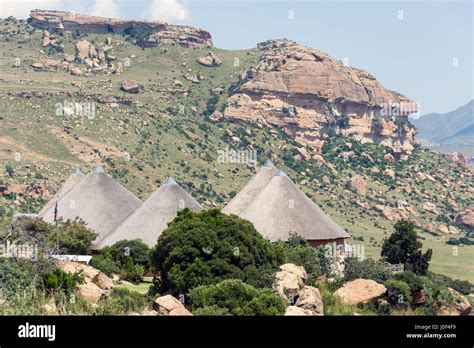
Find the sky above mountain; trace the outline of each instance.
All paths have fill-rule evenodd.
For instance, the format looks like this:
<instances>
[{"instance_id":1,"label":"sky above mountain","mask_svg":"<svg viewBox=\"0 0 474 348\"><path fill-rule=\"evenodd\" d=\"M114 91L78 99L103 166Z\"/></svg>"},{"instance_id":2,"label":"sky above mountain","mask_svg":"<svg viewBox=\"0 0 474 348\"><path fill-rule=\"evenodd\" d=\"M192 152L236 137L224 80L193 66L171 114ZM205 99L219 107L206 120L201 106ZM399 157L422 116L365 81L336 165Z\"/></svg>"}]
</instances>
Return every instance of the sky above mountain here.
<instances>
[{"instance_id":1,"label":"sky above mountain","mask_svg":"<svg viewBox=\"0 0 474 348\"><path fill-rule=\"evenodd\" d=\"M474 97L473 85L474 77L473 28L474 6L472 0L436 1L315 1L187 0L28 0L0 0L0 17L14 16L18 18L27 18L30 10L34 8L64 10L109 17L148 19L161 19L171 23L186 24L202 28L211 32L216 47L228 49L239 49L255 47L257 43L268 39L284 37L328 53L349 65L366 70L375 76L385 87L405 94L420 104L421 114L447 112L463 105Z\"/></svg>"}]
</instances>

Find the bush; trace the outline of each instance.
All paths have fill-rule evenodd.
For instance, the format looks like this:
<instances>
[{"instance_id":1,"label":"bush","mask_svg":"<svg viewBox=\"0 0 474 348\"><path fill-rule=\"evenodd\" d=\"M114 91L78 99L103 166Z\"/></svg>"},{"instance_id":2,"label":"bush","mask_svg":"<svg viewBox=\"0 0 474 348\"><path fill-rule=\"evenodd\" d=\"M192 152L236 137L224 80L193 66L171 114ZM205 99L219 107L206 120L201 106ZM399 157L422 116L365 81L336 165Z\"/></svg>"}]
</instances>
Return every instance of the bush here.
<instances>
[{"instance_id":1,"label":"bush","mask_svg":"<svg viewBox=\"0 0 474 348\"><path fill-rule=\"evenodd\" d=\"M142 312L144 308L148 306L148 301L146 297L139 293L125 288L116 287L112 289L111 298L116 299L120 303L122 308L124 312L138 312L138 313Z\"/></svg>"},{"instance_id":2,"label":"bush","mask_svg":"<svg viewBox=\"0 0 474 348\"><path fill-rule=\"evenodd\" d=\"M464 295L468 295L471 294L473 286L469 281L466 281L455 279L450 278L444 275L432 273L430 271L428 274L428 279L439 287L449 288L449 287L454 289Z\"/></svg>"},{"instance_id":3,"label":"bush","mask_svg":"<svg viewBox=\"0 0 474 348\"><path fill-rule=\"evenodd\" d=\"M401 263L405 265L405 269L413 271L415 274L422 275L426 274L429 266L429 262L432 256L432 250L430 249L424 254L421 253L422 244L418 239L413 223L405 220L400 220L394 225L395 231L389 238L384 240L382 247L381 256L390 263L395 264Z\"/></svg>"},{"instance_id":4,"label":"bush","mask_svg":"<svg viewBox=\"0 0 474 348\"><path fill-rule=\"evenodd\" d=\"M111 246L103 248L100 253L104 255L110 256L112 260L119 264L125 264L130 257L135 265L136 264L143 266L147 271L150 266L150 256L149 258L150 248L141 240L137 239L135 240L122 240L117 242Z\"/></svg>"},{"instance_id":5,"label":"bush","mask_svg":"<svg viewBox=\"0 0 474 348\"><path fill-rule=\"evenodd\" d=\"M138 264L134 264L131 257L129 257L123 266L124 278L129 281L136 284L140 283L143 279L144 273L144 267Z\"/></svg>"},{"instance_id":6,"label":"bush","mask_svg":"<svg viewBox=\"0 0 474 348\"><path fill-rule=\"evenodd\" d=\"M226 308L222 308L214 305L212 306L206 306L201 308L197 308L197 309L193 311L193 315L196 316L227 316L231 315L228 309Z\"/></svg>"},{"instance_id":7,"label":"bush","mask_svg":"<svg viewBox=\"0 0 474 348\"><path fill-rule=\"evenodd\" d=\"M80 219L70 220L69 219L65 221L59 220L55 226L48 230L48 240L50 247L54 247L59 240L59 248L61 253L76 255L86 255L91 254L91 248L93 241L97 238L98 234L87 228L84 222Z\"/></svg>"},{"instance_id":8,"label":"bush","mask_svg":"<svg viewBox=\"0 0 474 348\"><path fill-rule=\"evenodd\" d=\"M91 266L101 271L106 274L106 275L111 276L114 274L121 274L121 270L119 266L117 265L115 261L110 258L103 255L94 255L92 258L91 262Z\"/></svg>"},{"instance_id":9,"label":"bush","mask_svg":"<svg viewBox=\"0 0 474 348\"><path fill-rule=\"evenodd\" d=\"M330 262L326 255L325 248L323 247L316 248L310 247L304 239L293 234L284 245L284 249L286 254L286 262L292 263L296 265L301 266L306 270L308 277L308 283L311 284L318 278L322 276L329 276L330 272Z\"/></svg>"},{"instance_id":10,"label":"bush","mask_svg":"<svg viewBox=\"0 0 474 348\"><path fill-rule=\"evenodd\" d=\"M368 258L363 260L353 257L349 257L344 260L345 266L345 281L350 281L359 278L370 279L375 281L378 283L382 283L386 281L390 276L390 272L384 268L381 264L372 259Z\"/></svg>"},{"instance_id":11,"label":"bush","mask_svg":"<svg viewBox=\"0 0 474 348\"><path fill-rule=\"evenodd\" d=\"M0 256L0 298L9 299L13 298L16 295L30 288L34 288L36 276L34 268L30 262L21 259L17 260L13 260L2 258Z\"/></svg>"},{"instance_id":12,"label":"bush","mask_svg":"<svg viewBox=\"0 0 474 348\"><path fill-rule=\"evenodd\" d=\"M161 276L159 292L170 292L176 295L186 293L195 286L213 284L225 279L239 279L257 287L268 287L272 285L277 267L284 261L284 255L281 249L275 247L267 241L258 233L250 222L233 215L229 216L222 213L217 209L212 209L195 213L185 209L170 223L168 228L161 234L153 251L152 261L154 266Z\"/></svg>"},{"instance_id":13,"label":"bush","mask_svg":"<svg viewBox=\"0 0 474 348\"><path fill-rule=\"evenodd\" d=\"M58 268L57 268L52 272L48 272L43 275L43 282L45 289L51 292L56 292L54 291L63 292L69 298L74 291L78 285L83 284L85 280L81 270L80 272L72 273L65 272Z\"/></svg>"},{"instance_id":14,"label":"bush","mask_svg":"<svg viewBox=\"0 0 474 348\"><path fill-rule=\"evenodd\" d=\"M392 307L397 308L406 308L410 304L412 299L410 287L406 282L392 278L385 282L385 286L387 287L387 300Z\"/></svg>"},{"instance_id":15,"label":"bush","mask_svg":"<svg viewBox=\"0 0 474 348\"><path fill-rule=\"evenodd\" d=\"M412 295L418 292L424 288L424 284L423 279L413 273L414 272L408 271L404 271L404 272L396 274L393 277L394 279L403 281L409 285L410 289L410 291Z\"/></svg>"},{"instance_id":16,"label":"bush","mask_svg":"<svg viewBox=\"0 0 474 348\"><path fill-rule=\"evenodd\" d=\"M272 293L271 289L258 289L246 284L238 279L228 279L214 285L200 286L191 290L189 294L189 299L193 312L200 308L219 308L219 311L227 310L229 314L236 315L257 316L280 315L284 313L286 305L285 301L278 296Z\"/></svg>"}]
</instances>

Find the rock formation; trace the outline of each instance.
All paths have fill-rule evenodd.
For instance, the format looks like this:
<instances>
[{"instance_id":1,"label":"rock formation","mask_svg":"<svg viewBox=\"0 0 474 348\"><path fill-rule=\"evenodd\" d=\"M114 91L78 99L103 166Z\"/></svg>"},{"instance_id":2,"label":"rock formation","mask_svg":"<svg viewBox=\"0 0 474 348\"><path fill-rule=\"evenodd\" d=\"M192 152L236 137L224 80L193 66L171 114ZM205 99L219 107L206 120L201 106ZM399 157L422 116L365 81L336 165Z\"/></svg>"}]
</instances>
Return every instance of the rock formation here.
<instances>
[{"instance_id":1,"label":"rock formation","mask_svg":"<svg viewBox=\"0 0 474 348\"><path fill-rule=\"evenodd\" d=\"M383 295L387 290L385 286L376 282L372 280L366 279L355 279L355 280L345 283L343 287L339 288L334 294L340 297L343 303L353 305L359 303L364 303L370 301L379 297Z\"/></svg>"},{"instance_id":2,"label":"rock formation","mask_svg":"<svg viewBox=\"0 0 474 348\"><path fill-rule=\"evenodd\" d=\"M322 141L336 131L364 142L373 142L392 147L399 152L403 151L410 152L413 148L412 143L416 130L408 121L408 114L417 110L416 104L401 94L387 90L370 74L362 70L346 66L323 52L302 46L290 40L271 40L257 45L263 54L259 62L240 77L240 86L235 88L235 93L227 101L224 115L227 119L252 121L259 120L270 125L283 128L292 138L316 150L320 149Z\"/></svg>"},{"instance_id":3,"label":"rock formation","mask_svg":"<svg viewBox=\"0 0 474 348\"><path fill-rule=\"evenodd\" d=\"M167 295L156 298L153 305L154 310L158 312L158 315L165 316L188 316L192 315L185 307L181 302L171 295Z\"/></svg>"},{"instance_id":4,"label":"rock formation","mask_svg":"<svg viewBox=\"0 0 474 348\"><path fill-rule=\"evenodd\" d=\"M139 20L119 19L85 15L61 11L35 9L31 11L28 23L37 28L46 30L49 32L69 32L85 34L105 34L109 33L124 34L130 34L137 33L150 35L143 45L149 47L158 46L161 42L168 43L175 43L185 47L203 47L212 46L212 38L209 32L187 26L175 25L171 25L163 21L153 21Z\"/></svg>"}]
</instances>

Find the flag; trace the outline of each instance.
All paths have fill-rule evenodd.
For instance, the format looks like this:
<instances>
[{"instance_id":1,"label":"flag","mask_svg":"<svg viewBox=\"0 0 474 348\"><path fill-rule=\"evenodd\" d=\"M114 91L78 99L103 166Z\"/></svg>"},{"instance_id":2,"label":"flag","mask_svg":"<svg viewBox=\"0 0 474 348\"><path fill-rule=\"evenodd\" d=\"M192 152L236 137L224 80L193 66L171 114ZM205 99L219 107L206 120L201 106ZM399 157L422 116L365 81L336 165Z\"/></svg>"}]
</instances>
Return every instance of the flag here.
<instances>
[{"instance_id":1,"label":"flag","mask_svg":"<svg viewBox=\"0 0 474 348\"><path fill-rule=\"evenodd\" d=\"M57 210L58 206L58 202L56 200L54 211L54 222L56 222L57 218L58 208Z\"/></svg>"}]
</instances>

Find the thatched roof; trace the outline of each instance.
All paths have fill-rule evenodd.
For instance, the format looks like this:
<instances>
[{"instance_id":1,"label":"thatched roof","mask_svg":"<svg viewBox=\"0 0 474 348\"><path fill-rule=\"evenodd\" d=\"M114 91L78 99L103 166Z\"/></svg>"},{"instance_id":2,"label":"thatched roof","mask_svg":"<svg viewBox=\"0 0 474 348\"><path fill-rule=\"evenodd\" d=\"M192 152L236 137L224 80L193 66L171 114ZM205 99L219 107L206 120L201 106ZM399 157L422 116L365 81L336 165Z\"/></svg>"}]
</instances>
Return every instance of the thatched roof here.
<instances>
[{"instance_id":1,"label":"thatched roof","mask_svg":"<svg viewBox=\"0 0 474 348\"><path fill-rule=\"evenodd\" d=\"M85 221L89 227L99 234L97 240L99 240L116 227L138 207L142 203L141 200L109 176L99 167L96 167L88 174L76 185L61 197L57 200L57 212L58 218L71 219L78 217ZM41 216L45 221L52 223L54 219L55 202L52 206L45 210Z\"/></svg>"},{"instance_id":2,"label":"thatched roof","mask_svg":"<svg viewBox=\"0 0 474 348\"><path fill-rule=\"evenodd\" d=\"M258 172L256 174L236 195L223 209L222 211L227 214L239 215L248 205L260 192L269 182L278 170L270 160L267 160L263 166L259 168Z\"/></svg>"},{"instance_id":3,"label":"thatched roof","mask_svg":"<svg viewBox=\"0 0 474 348\"><path fill-rule=\"evenodd\" d=\"M154 246L160 234L177 215L177 211L187 208L193 211L199 211L203 209L200 204L171 178L168 178L163 185L156 190L153 194L124 221L115 229L94 245L94 249L99 249L105 246L111 245L121 240L127 240L140 239L150 246Z\"/></svg>"},{"instance_id":4,"label":"thatched roof","mask_svg":"<svg viewBox=\"0 0 474 348\"><path fill-rule=\"evenodd\" d=\"M50 207L55 205L56 201L62 197L74 187L78 183L84 178L84 174L80 170L78 167L71 172L71 174L54 196L50 199L38 214L38 216L42 216Z\"/></svg>"},{"instance_id":5,"label":"thatched roof","mask_svg":"<svg viewBox=\"0 0 474 348\"><path fill-rule=\"evenodd\" d=\"M350 237L349 235L318 207L318 205L308 198L304 193L300 191L286 174L280 171L272 177L270 181L239 215L239 216L252 222L257 230L265 237L272 241L282 240L285 241L289 238L290 233L295 233L300 235L307 240L327 240Z\"/></svg>"}]
</instances>

